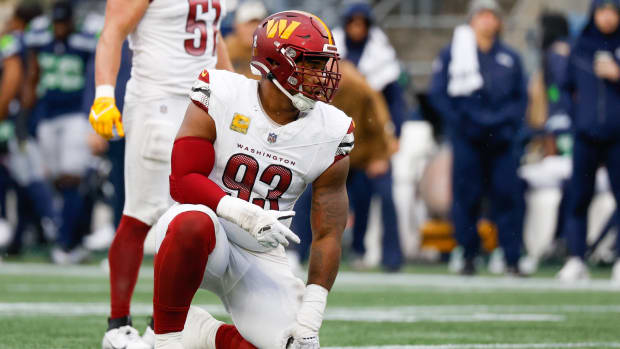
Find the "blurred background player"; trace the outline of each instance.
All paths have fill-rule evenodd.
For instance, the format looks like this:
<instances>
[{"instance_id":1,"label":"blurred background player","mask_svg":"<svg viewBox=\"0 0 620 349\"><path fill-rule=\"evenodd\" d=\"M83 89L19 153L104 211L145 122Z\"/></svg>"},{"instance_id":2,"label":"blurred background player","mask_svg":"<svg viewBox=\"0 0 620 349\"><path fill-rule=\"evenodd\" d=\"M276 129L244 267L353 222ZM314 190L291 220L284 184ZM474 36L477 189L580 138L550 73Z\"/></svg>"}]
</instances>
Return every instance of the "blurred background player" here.
<instances>
[{"instance_id":1,"label":"blurred background player","mask_svg":"<svg viewBox=\"0 0 620 349\"><path fill-rule=\"evenodd\" d=\"M53 4L51 18L52 22L51 33L46 28L32 33L29 40L36 57L33 61L33 73L29 88L36 89L38 98L33 117L37 119L37 135L47 173L55 187L62 196L62 223L59 230L58 245L52 252L52 260L61 264L78 262L87 256L87 251L80 246L85 230L80 225L82 217L90 212L85 209L81 189L82 181L92 159L88 138L91 132L81 106L85 84L85 71L87 63L94 53L96 42L94 37L79 33L75 30L72 5L67 1L59 1Z\"/></svg>"},{"instance_id":2,"label":"blurred background player","mask_svg":"<svg viewBox=\"0 0 620 349\"><path fill-rule=\"evenodd\" d=\"M519 175L528 183L525 196L526 206L523 235L524 247L528 254L520 260L521 271L527 274L532 274L537 270L540 260L548 256L556 250L553 244L557 235L561 236L565 219L567 195L565 195L570 172L572 147L572 138L570 112L570 95L563 87L566 76L568 57L570 53L569 34L569 23L563 13L546 11L542 13L538 19L540 34L537 41L540 57L537 68L530 78L528 89L529 99L527 121L533 134L527 157L532 161L526 161L519 170Z\"/></svg>"},{"instance_id":3,"label":"blurred background player","mask_svg":"<svg viewBox=\"0 0 620 349\"><path fill-rule=\"evenodd\" d=\"M374 23L372 9L368 3L356 1L345 7L342 19L342 27L334 28L334 36L342 58L351 61L366 78L370 86L377 91L381 92L384 96L390 111L390 116L395 128L395 134L399 137L403 122L407 119L408 108L404 96L404 92L398 81L401 71L394 47L390 43L388 38L381 28Z\"/></svg>"},{"instance_id":4,"label":"blurred background player","mask_svg":"<svg viewBox=\"0 0 620 349\"><path fill-rule=\"evenodd\" d=\"M0 53L2 61L2 81L0 87L0 124L3 131L1 140L2 160L0 199L2 206L2 217L6 219L6 194L9 186L13 187L17 195L17 223L6 251L10 255L19 255L22 249L23 233L31 223L41 224L46 240L56 239L59 218L53 207L52 192L44 178L42 158L37 144L30 134L28 124L28 117L32 108L32 97L28 101L25 85L28 72L28 52L24 37L25 29L30 21L41 14L42 10L39 4L32 2L22 2L15 9L12 17L4 29L7 33L0 38ZM0 226L10 234L10 228L7 223Z\"/></svg>"},{"instance_id":5,"label":"blurred background player","mask_svg":"<svg viewBox=\"0 0 620 349\"><path fill-rule=\"evenodd\" d=\"M267 15L267 10L261 1L250 0L242 3L236 8L234 19L234 28L232 33L227 35L225 39L231 62L234 68L235 72L242 74L248 78L259 79L261 76L254 75L251 71L249 63L252 55L252 47L254 31L259 24Z\"/></svg>"},{"instance_id":6,"label":"blurred background player","mask_svg":"<svg viewBox=\"0 0 620 349\"><path fill-rule=\"evenodd\" d=\"M574 122L573 171L569 187L568 214L565 226L570 256L558 276L562 280L571 281L588 278L589 274L584 261L586 250L586 239L588 210L593 196L597 169L602 164L606 166L613 195L617 206L620 201L620 117L620 89L620 1L602 0L594 0L591 6L589 19L571 51L568 64L566 87L572 97L573 106L572 115ZM620 261L616 261L612 273L612 278L620 282ZM620 256L620 238L616 238L616 257Z\"/></svg>"},{"instance_id":7,"label":"blurred background player","mask_svg":"<svg viewBox=\"0 0 620 349\"><path fill-rule=\"evenodd\" d=\"M483 196L488 193L490 197L491 216L498 227L500 244L503 248L509 273L517 274L520 254L522 219L520 215L523 200L522 185L517 175L518 158L514 151L514 140L523 123L527 100L524 77L519 56L498 38L501 28L500 6L493 0L475 0L471 3L469 25L464 25L456 28L451 45L443 49L434 66L434 73L429 92L433 105L440 113L448 127L454 156L452 173L453 199L452 213L457 242L463 247L465 262L461 272L467 276L475 273L474 259L478 253L480 241L477 231L477 223L481 213Z\"/></svg>"},{"instance_id":8,"label":"blurred background player","mask_svg":"<svg viewBox=\"0 0 620 349\"><path fill-rule=\"evenodd\" d=\"M384 32L374 24L371 7L367 3L355 2L345 8L342 18L342 27L334 29L334 36L342 57L353 63L366 79L368 84L376 91L382 93L389 109L391 125L397 138L390 137L391 143L388 151L390 155L398 150L398 140L403 122L409 117L403 90L398 81L401 71L395 51ZM386 270L397 271L403 262L397 213L392 192L393 188L392 169L389 158L382 155L365 165L364 171L359 171L353 166L348 181L349 192L357 194L351 197L351 205L355 218L353 228L353 264L362 269L367 267L364 261L364 240L368 225L371 198L375 195L381 199L381 213L383 233L383 242L381 260L382 265Z\"/></svg>"},{"instance_id":9,"label":"blurred background player","mask_svg":"<svg viewBox=\"0 0 620 349\"><path fill-rule=\"evenodd\" d=\"M143 255L144 241L149 230L159 217L172 203L169 193L170 156L174 139L187 105L187 91L197 75L205 66L232 69L219 32L220 22L225 13L225 1L212 0L190 1L159 0L152 2L148 0L108 0L104 28L98 44L95 71L96 93L90 115L90 122L97 133L106 138L123 137L127 131L125 150L125 204L122 217L109 252L111 311L107 330L102 343L103 348L148 348L154 345L154 334L150 325L141 339L132 325L130 314L130 303ZM128 36L133 55L131 78L127 84L122 122L120 113L115 104L115 88L123 43Z\"/></svg>"}]
</instances>

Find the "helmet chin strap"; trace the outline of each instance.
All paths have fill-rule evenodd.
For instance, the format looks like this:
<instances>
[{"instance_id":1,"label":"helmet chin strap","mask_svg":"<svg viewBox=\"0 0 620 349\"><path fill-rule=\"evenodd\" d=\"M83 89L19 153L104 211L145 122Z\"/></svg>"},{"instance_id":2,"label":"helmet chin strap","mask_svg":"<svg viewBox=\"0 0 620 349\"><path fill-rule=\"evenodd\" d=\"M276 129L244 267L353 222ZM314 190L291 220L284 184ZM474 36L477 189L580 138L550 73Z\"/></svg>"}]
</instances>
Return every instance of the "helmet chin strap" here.
<instances>
[{"instance_id":1,"label":"helmet chin strap","mask_svg":"<svg viewBox=\"0 0 620 349\"><path fill-rule=\"evenodd\" d=\"M289 98L294 106L301 112L307 112L313 109L316 103L316 101L300 93L293 95L286 90L278 81L274 76L270 74L270 80L277 86L279 90Z\"/></svg>"}]
</instances>

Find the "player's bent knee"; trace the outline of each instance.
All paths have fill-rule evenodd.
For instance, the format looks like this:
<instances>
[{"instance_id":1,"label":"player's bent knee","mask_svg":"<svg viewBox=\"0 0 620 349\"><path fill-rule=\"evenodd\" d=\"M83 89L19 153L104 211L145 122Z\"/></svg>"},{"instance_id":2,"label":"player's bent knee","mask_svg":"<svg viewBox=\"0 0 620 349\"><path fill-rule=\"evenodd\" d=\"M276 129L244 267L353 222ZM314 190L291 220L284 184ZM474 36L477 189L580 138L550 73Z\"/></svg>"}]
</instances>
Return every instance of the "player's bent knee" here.
<instances>
[{"instance_id":1,"label":"player's bent knee","mask_svg":"<svg viewBox=\"0 0 620 349\"><path fill-rule=\"evenodd\" d=\"M211 217L203 212L195 211L188 211L178 214L172 221L169 226L169 234L174 234L177 241L185 248L191 248L208 246L210 253L215 245L215 226Z\"/></svg>"}]
</instances>

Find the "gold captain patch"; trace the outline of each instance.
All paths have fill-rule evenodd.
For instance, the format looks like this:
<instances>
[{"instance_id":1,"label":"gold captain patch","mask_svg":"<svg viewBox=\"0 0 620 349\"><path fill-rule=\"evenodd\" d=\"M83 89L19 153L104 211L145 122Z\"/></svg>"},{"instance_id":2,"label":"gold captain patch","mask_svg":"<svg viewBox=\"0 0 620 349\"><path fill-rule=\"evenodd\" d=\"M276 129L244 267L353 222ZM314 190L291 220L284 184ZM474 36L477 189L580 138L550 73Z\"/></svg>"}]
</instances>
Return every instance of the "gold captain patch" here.
<instances>
[{"instance_id":1,"label":"gold captain patch","mask_svg":"<svg viewBox=\"0 0 620 349\"><path fill-rule=\"evenodd\" d=\"M230 127L231 130L244 134L248 134L247 133L250 123L250 118L241 114L237 113L235 113L232 121Z\"/></svg>"}]
</instances>

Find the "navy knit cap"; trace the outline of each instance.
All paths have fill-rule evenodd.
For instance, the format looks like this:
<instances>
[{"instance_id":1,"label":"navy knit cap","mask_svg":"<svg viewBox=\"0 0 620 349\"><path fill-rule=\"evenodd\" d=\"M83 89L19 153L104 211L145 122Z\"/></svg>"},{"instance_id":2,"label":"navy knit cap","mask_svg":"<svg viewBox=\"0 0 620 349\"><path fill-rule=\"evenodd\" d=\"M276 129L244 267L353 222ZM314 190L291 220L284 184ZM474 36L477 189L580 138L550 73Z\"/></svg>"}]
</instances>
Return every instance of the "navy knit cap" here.
<instances>
[{"instance_id":1,"label":"navy knit cap","mask_svg":"<svg viewBox=\"0 0 620 349\"><path fill-rule=\"evenodd\" d=\"M342 20L345 24L349 22L354 16L360 15L364 17L367 21L370 26L374 21L372 13L372 9L370 5L364 2L357 2L359 3L354 3L347 7L344 12L342 16Z\"/></svg>"},{"instance_id":2,"label":"navy knit cap","mask_svg":"<svg viewBox=\"0 0 620 349\"><path fill-rule=\"evenodd\" d=\"M52 20L55 22L62 22L71 21L73 16L73 11L72 6L70 2L61 0L57 2L53 5L52 14Z\"/></svg>"},{"instance_id":3,"label":"navy knit cap","mask_svg":"<svg viewBox=\"0 0 620 349\"><path fill-rule=\"evenodd\" d=\"M594 0L593 3L594 7L597 8L603 7L609 5L615 6L616 10L620 10L620 0Z\"/></svg>"}]
</instances>

